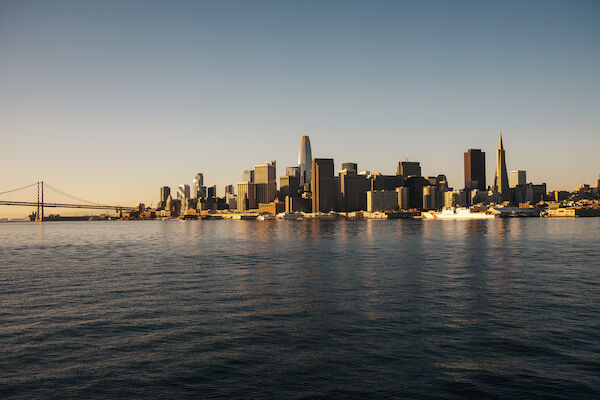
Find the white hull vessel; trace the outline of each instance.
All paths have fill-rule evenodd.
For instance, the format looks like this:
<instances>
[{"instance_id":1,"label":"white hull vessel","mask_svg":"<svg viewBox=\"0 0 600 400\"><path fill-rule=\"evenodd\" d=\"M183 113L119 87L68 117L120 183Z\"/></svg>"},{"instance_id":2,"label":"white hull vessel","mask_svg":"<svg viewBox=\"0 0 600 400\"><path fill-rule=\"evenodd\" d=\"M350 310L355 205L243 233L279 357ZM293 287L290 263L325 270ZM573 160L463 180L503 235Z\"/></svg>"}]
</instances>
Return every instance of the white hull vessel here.
<instances>
[{"instance_id":1,"label":"white hull vessel","mask_svg":"<svg viewBox=\"0 0 600 400\"><path fill-rule=\"evenodd\" d=\"M449 209L445 209L440 212L436 212L432 211L422 212L422 217L425 219L431 219L435 220L439 219L443 220L448 219L452 220L463 219L492 219L498 217L495 215L490 213L473 211L468 208L451 208Z\"/></svg>"},{"instance_id":2,"label":"white hull vessel","mask_svg":"<svg viewBox=\"0 0 600 400\"><path fill-rule=\"evenodd\" d=\"M292 220L296 220L300 219L304 217L304 214L300 212L295 212L297 213L283 213L277 214L277 219Z\"/></svg>"}]
</instances>

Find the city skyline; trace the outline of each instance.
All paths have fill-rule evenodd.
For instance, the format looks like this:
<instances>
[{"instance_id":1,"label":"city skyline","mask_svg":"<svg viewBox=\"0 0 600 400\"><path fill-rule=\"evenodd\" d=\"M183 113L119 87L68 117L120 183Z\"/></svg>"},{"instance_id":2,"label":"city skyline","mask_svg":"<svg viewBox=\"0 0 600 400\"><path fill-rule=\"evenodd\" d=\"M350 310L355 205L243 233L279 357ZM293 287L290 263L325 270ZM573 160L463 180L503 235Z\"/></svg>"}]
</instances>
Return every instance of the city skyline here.
<instances>
[{"instance_id":1,"label":"city skyline","mask_svg":"<svg viewBox=\"0 0 600 400\"><path fill-rule=\"evenodd\" d=\"M3 3L0 7L0 87L0 132L5 150L0 166L12 173L4 175L0 189L8 189L41 179L88 199L107 204L155 203L158 199L157 187L168 184L174 192L180 183L192 184L193 174L202 171L208 184L216 185L220 196L225 185L236 184L241 170L274 158L282 169L296 164L298 136L310 136L314 158L334 158L336 171L343 162L356 162L361 168L393 175L398 161L407 159L421 162L424 176L444 173L452 187L463 185L463 152L472 147L486 152L486 180L493 183L497 134L502 130L507 146L507 170L526 170L530 182L545 182L550 189L570 190L582 183L593 184L598 173L600 82L596 71L600 61L600 40L595 18L600 7L595 1L566 4L545 2L489 4L463 3L454 6L382 3L378 9L357 3L286 5L258 2L255 6L182 3L176 10L158 3L88 4L65 2ZM14 215L13 211L1 208L2 215Z\"/></svg>"}]
</instances>

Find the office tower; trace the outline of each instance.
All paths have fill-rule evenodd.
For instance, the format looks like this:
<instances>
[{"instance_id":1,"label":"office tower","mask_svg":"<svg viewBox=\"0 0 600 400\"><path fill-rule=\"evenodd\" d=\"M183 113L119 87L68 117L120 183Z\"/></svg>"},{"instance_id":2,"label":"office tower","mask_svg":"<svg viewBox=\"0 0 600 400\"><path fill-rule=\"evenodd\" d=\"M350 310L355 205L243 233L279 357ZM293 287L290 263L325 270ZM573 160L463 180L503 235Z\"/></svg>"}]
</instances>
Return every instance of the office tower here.
<instances>
[{"instance_id":1,"label":"office tower","mask_svg":"<svg viewBox=\"0 0 600 400\"><path fill-rule=\"evenodd\" d=\"M394 191L398 187L403 186L404 177L400 175L383 175L379 173L371 175L371 191L380 190L385 190Z\"/></svg>"},{"instance_id":2,"label":"office tower","mask_svg":"<svg viewBox=\"0 0 600 400\"><path fill-rule=\"evenodd\" d=\"M245 182L254 182L254 170L244 170L243 172L242 181Z\"/></svg>"},{"instance_id":3,"label":"office tower","mask_svg":"<svg viewBox=\"0 0 600 400\"><path fill-rule=\"evenodd\" d=\"M437 203L437 186L423 186L423 203L422 208L425 210L432 210L438 208Z\"/></svg>"},{"instance_id":4,"label":"office tower","mask_svg":"<svg viewBox=\"0 0 600 400\"><path fill-rule=\"evenodd\" d=\"M392 191L380 190L382 191L368 191L366 196L367 202L367 212L386 211L396 211L399 207L398 192L394 190Z\"/></svg>"},{"instance_id":5,"label":"office tower","mask_svg":"<svg viewBox=\"0 0 600 400\"><path fill-rule=\"evenodd\" d=\"M358 172L357 163L354 163L348 162L342 164L341 170L347 170L349 174L350 173L357 174Z\"/></svg>"},{"instance_id":6,"label":"office tower","mask_svg":"<svg viewBox=\"0 0 600 400\"><path fill-rule=\"evenodd\" d=\"M226 195L229 194L234 194L235 192L235 190L234 185L227 185L224 190Z\"/></svg>"},{"instance_id":7,"label":"office tower","mask_svg":"<svg viewBox=\"0 0 600 400\"><path fill-rule=\"evenodd\" d=\"M421 163L417 162L402 161L398 163L397 171L397 175L400 175L406 178L414 176L419 177L421 176L421 169L420 164Z\"/></svg>"},{"instance_id":8,"label":"office tower","mask_svg":"<svg viewBox=\"0 0 600 400\"><path fill-rule=\"evenodd\" d=\"M418 176L411 176L404 179L405 185L409 190L409 209L421 209L423 205L423 189L425 186L429 186L429 181L422 177Z\"/></svg>"},{"instance_id":9,"label":"office tower","mask_svg":"<svg viewBox=\"0 0 600 400\"><path fill-rule=\"evenodd\" d=\"M302 136L300 140L299 150L298 155L298 165L300 177L299 185L302 186L311 184L312 170L312 155L310 141L308 136Z\"/></svg>"},{"instance_id":10,"label":"office tower","mask_svg":"<svg viewBox=\"0 0 600 400\"><path fill-rule=\"evenodd\" d=\"M409 189L406 187L399 187L395 189L398 193L398 206L400 210L405 210L409 209Z\"/></svg>"},{"instance_id":11,"label":"office tower","mask_svg":"<svg viewBox=\"0 0 600 400\"><path fill-rule=\"evenodd\" d=\"M510 192L508 181L508 176L506 166L505 155L505 151L503 147L502 137L500 132L499 137L499 145L497 150L496 171L495 179L494 184L494 190L500 194L501 201L509 201L511 197Z\"/></svg>"},{"instance_id":12,"label":"office tower","mask_svg":"<svg viewBox=\"0 0 600 400\"><path fill-rule=\"evenodd\" d=\"M300 175L299 171L299 167L287 167L286 170L286 176L289 176L294 177L298 180Z\"/></svg>"},{"instance_id":13,"label":"office tower","mask_svg":"<svg viewBox=\"0 0 600 400\"><path fill-rule=\"evenodd\" d=\"M485 152L483 152L479 149L468 149L468 151L464 153L464 164L465 188L470 189L486 190L486 186Z\"/></svg>"},{"instance_id":14,"label":"office tower","mask_svg":"<svg viewBox=\"0 0 600 400\"><path fill-rule=\"evenodd\" d=\"M160 201L164 204L166 203L167 199L170 195L171 194L171 190L170 187L166 186L162 186L160 190Z\"/></svg>"},{"instance_id":15,"label":"office tower","mask_svg":"<svg viewBox=\"0 0 600 400\"><path fill-rule=\"evenodd\" d=\"M254 182L256 185L256 199L258 203L267 203L271 202L276 198L277 192L275 161L270 161L263 164L255 165L254 170Z\"/></svg>"},{"instance_id":16,"label":"office tower","mask_svg":"<svg viewBox=\"0 0 600 400\"><path fill-rule=\"evenodd\" d=\"M296 196L298 193L298 178L295 176L281 176L280 179L280 200L285 201L285 196Z\"/></svg>"},{"instance_id":17,"label":"office tower","mask_svg":"<svg viewBox=\"0 0 600 400\"><path fill-rule=\"evenodd\" d=\"M199 198L203 197L201 191L202 193L202 187L204 183L203 174L201 173L197 173L194 178L193 180L192 191L192 197L195 198Z\"/></svg>"},{"instance_id":18,"label":"office tower","mask_svg":"<svg viewBox=\"0 0 600 400\"><path fill-rule=\"evenodd\" d=\"M334 159L317 158L312 159L311 172L311 179L312 205L313 213L322 212L328 212L333 210L335 206L336 198L334 183Z\"/></svg>"},{"instance_id":19,"label":"office tower","mask_svg":"<svg viewBox=\"0 0 600 400\"><path fill-rule=\"evenodd\" d=\"M216 185L212 185L207 188L207 197L212 199L216 198Z\"/></svg>"},{"instance_id":20,"label":"office tower","mask_svg":"<svg viewBox=\"0 0 600 400\"><path fill-rule=\"evenodd\" d=\"M186 184L182 184L178 186L177 199L189 199L190 197L190 186Z\"/></svg>"},{"instance_id":21,"label":"office tower","mask_svg":"<svg viewBox=\"0 0 600 400\"><path fill-rule=\"evenodd\" d=\"M510 172L510 180L509 178L510 187L513 188L517 186L524 185L526 184L526 171L522 170L513 170L511 171Z\"/></svg>"},{"instance_id":22,"label":"office tower","mask_svg":"<svg viewBox=\"0 0 600 400\"><path fill-rule=\"evenodd\" d=\"M366 194L371 188L370 179L365 175L357 175L354 173L349 173L347 169L343 169L339 174L340 188L340 197L341 203L339 208L343 211L348 212L366 210Z\"/></svg>"},{"instance_id":23,"label":"office tower","mask_svg":"<svg viewBox=\"0 0 600 400\"><path fill-rule=\"evenodd\" d=\"M245 181L247 182L239 182L237 185L238 192L237 201L237 210L244 211L257 208L256 195L256 183Z\"/></svg>"}]
</instances>

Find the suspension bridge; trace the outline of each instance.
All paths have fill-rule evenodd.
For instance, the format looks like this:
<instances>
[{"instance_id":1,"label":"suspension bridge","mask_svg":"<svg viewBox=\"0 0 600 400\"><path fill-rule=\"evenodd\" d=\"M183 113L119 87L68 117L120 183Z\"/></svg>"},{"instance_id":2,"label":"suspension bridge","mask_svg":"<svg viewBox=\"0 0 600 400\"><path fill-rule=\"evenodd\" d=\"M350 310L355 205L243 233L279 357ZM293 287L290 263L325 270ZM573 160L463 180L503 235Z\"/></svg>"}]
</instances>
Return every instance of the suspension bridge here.
<instances>
[{"instance_id":1,"label":"suspension bridge","mask_svg":"<svg viewBox=\"0 0 600 400\"><path fill-rule=\"evenodd\" d=\"M42 181L38 181L22 187L0 192L0 196L7 194L26 190L37 185L37 197L36 201L26 201L0 200L0 206L14 206L35 207L35 220L40 222L44 220L44 212L45 208L87 209L104 210L113 210L118 214L123 211L134 211L135 207L105 205L85 200L69 194ZM80 203L66 203L44 202L44 190L46 189Z\"/></svg>"}]
</instances>

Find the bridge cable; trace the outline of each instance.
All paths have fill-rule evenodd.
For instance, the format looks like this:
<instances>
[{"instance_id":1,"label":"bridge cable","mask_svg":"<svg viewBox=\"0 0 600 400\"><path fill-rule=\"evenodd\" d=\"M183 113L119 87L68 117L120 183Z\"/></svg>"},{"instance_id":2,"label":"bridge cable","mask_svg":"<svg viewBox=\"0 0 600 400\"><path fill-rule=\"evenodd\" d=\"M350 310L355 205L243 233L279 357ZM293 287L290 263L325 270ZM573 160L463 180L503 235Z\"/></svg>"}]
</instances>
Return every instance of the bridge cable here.
<instances>
[{"instance_id":1,"label":"bridge cable","mask_svg":"<svg viewBox=\"0 0 600 400\"><path fill-rule=\"evenodd\" d=\"M2 192L0 192L0 196L1 195L17 191L21 190L34 186L38 184L38 182L34 182L34 183L18 188Z\"/></svg>"},{"instance_id":2,"label":"bridge cable","mask_svg":"<svg viewBox=\"0 0 600 400\"><path fill-rule=\"evenodd\" d=\"M102 204L86 200L69 194L46 183L44 183L44 186L62 195L81 202L99 206L102 205Z\"/></svg>"}]
</instances>

